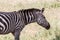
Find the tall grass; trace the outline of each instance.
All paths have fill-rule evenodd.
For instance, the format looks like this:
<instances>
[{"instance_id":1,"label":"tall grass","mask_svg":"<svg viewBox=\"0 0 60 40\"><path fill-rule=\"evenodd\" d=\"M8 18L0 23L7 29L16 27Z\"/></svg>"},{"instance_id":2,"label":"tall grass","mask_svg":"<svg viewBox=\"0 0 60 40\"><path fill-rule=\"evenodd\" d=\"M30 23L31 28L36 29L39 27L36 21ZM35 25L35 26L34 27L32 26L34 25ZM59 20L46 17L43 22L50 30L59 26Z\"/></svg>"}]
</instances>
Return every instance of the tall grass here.
<instances>
[{"instance_id":1,"label":"tall grass","mask_svg":"<svg viewBox=\"0 0 60 40\"><path fill-rule=\"evenodd\" d=\"M49 22L51 26L52 27L48 30L47 30L40 26L36 23L29 24L25 27L21 33L20 39L23 40L60 40L60 2L55 1L53 2L38 2L30 4L26 3L28 4L17 3L16 5L6 4L2 3L4 4L0 4L0 11L13 11L22 9L31 8L39 8L39 9L43 7L45 8L44 14L46 18ZM13 40L15 38L10 34L6 35L0 35L0 40ZM6 7L7 7L7 8L6 9Z\"/></svg>"}]
</instances>

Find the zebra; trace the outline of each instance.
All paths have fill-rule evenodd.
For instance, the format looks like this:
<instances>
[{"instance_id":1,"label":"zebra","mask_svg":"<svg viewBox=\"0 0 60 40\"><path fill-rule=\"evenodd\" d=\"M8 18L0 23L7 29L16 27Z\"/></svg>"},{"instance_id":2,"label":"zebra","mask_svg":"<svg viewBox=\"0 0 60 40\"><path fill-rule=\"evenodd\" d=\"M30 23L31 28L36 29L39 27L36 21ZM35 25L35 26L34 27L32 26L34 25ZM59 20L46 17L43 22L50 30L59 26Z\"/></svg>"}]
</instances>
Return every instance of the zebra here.
<instances>
[{"instance_id":1,"label":"zebra","mask_svg":"<svg viewBox=\"0 0 60 40\"><path fill-rule=\"evenodd\" d=\"M14 37L14 40L19 40L19 36L22 30L25 26L26 25L34 22L38 22L36 23L40 25L43 27L48 30L49 28L50 30L50 26L49 22L48 22L43 14L45 8L40 9L34 8L30 8L28 9L24 9L16 11L10 12L0 12L0 34L5 34L12 33Z\"/></svg>"}]
</instances>

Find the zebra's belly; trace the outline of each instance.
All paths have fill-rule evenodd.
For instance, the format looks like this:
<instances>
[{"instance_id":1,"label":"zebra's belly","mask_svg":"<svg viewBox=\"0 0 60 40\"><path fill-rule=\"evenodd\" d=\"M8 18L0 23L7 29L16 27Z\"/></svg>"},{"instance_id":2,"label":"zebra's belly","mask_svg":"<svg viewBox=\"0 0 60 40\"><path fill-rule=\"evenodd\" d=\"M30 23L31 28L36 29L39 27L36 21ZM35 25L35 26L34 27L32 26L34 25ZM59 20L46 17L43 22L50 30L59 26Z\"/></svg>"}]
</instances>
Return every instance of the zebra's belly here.
<instances>
[{"instance_id":1,"label":"zebra's belly","mask_svg":"<svg viewBox=\"0 0 60 40\"><path fill-rule=\"evenodd\" d=\"M5 32L1 31L0 30L0 34L7 34L11 32L9 31Z\"/></svg>"},{"instance_id":2,"label":"zebra's belly","mask_svg":"<svg viewBox=\"0 0 60 40\"><path fill-rule=\"evenodd\" d=\"M4 32L6 33L2 32L0 34L7 34L11 32Z\"/></svg>"}]
</instances>

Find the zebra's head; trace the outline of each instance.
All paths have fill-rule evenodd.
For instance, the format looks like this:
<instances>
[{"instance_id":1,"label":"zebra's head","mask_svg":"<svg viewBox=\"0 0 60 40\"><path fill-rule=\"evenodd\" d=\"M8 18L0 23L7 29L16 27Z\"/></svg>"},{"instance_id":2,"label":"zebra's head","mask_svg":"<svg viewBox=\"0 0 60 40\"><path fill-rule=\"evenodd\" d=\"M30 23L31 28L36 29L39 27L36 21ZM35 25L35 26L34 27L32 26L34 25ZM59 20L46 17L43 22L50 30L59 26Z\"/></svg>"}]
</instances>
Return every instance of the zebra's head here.
<instances>
[{"instance_id":1,"label":"zebra's head","mask_svg":"<svg viewBox=\"0 0 60 40\"><path fill-rule=\"evenodd\" d=\"M44 8L40 9L42 10L36 10L37 19L36 20L37 23L47 29L51 28L50 27L50 26L49 22L48 22L43 14L44 10Z\"/></svg>"}]
</instances>

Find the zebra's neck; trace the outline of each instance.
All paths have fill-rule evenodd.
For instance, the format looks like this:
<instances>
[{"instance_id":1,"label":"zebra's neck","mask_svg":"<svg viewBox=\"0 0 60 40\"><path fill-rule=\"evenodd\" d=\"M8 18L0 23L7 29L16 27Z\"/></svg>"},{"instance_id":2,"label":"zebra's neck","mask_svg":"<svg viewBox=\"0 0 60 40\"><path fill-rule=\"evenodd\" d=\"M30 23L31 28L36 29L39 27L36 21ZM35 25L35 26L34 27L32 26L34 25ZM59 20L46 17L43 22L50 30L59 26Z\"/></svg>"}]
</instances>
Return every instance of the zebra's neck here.
<instances>
[{"instance_id":1,"label":"zebra's neck","mask_svg":"<svg viewBox=\"0 0 60 40\"><path fill-rule=\"evenodd\" d=\"M26 10L27 11L23 11L22 13L24 16L25 23L28 24L34 22L35 22L35 16L33 12L34 11L30 11Z\"/></svg>"}]
</instances>

